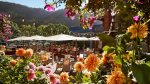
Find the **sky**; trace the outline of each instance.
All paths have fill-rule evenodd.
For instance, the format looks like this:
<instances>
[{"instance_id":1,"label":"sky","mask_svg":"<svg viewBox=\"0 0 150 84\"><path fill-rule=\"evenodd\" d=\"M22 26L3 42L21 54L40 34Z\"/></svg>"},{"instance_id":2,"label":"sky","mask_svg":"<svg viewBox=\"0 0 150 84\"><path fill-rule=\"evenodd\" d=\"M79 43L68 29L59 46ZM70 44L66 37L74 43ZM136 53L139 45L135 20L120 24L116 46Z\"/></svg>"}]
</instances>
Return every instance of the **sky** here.
<instances>
[{"instance_id":1,"label":"sky","mask_svg":"<svg viewBox=\"0 0 150 84\"><path fill-rule=\"evenodd\" d=\"M45 5L44 0L0 0L1 1L8 2L15 3L23 5L34 8L44 8ZM64 7L63 3L62 6L61 5L58 9L57 7L56 10L59 9L65 8ZM51 2L53 0L48 0L48 2Z\"/></svg>"}]
</instances>

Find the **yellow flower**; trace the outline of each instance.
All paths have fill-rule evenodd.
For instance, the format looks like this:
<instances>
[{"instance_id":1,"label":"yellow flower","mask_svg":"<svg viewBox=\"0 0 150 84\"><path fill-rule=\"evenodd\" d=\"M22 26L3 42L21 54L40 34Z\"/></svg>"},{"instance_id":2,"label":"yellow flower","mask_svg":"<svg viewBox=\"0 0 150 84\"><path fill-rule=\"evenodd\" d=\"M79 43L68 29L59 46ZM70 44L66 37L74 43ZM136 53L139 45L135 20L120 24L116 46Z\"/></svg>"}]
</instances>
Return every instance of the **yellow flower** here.
<instances>
[{"instance_id":1,"label":"yellow flower","mask_svg":"<svg viewBox=\"0 0 150 84\"><path fill-rule=\"evenodd\" d=\"M115 68L114 71L112 71L111 75L108 75L107 80L107 84L125 84L126 82L126 78L124 74L123 73L120 68Z\"/></svg>"},{"instance_id":2,"label":"yellow flower","mask_svg":"<svg viewBox=\"0 0 150 84\"><path fill-rule=\"evenodd\" d=\"M90 54L85 60L85 69L86 67L88 71L92 71L96 70L97 66L98 67L100 60L100 59L93 54Z\"/></svg>"},{"instance_id":3,"label":"yellow flower","mask_svg":"<svg viewBox=\"0 0 150 84\"><path fill-rule=\"evenodd\" d=\"M28 49L25 51L25 55L23 56L30 57L33 55L33 50L32 49Z\"/></svg>"},{"instance_id":4,"label":"yellow flower","mask_svg":"<svg viewBox=\"0 0 150 84\"><path fill-rule=\"evenodd\" d=\"M62 72L60 75L60 83L63 84L67 84L69 80L69 76L67 72Z\"/></svg>"},{"instance_id":5,"label":"yellow flower","mask_svg":"<svg viewBox=\"0 0 150 84\"><path fill-rule=\"evenodd\" d=\"M20 49L16 50L16 56L21 56L21 57L25 55L25 50L22 48L18 48Z\"/></svg>"},{"instance_id":6,"label":"yellow flower","mask_svg":"<svg viewBox=\"0 0 150 84\"><path fill-rule=\"evenodd\" d=\"M81 62L76 62L74 65L74 69L79 72L82 72L80 71L84 70L84 64Z\"/></svg>"},{"instance_id":7,"label":"yellow flower","mask_svg":"<svg viewBox=\"0 0 150 84\"><path fill-rule=\"evenodd\" d=\"M130 38L133 39L138 37L141 38L146 38L148 34L148 30L147 32L148 28L148 26L143 23L144 24L140 24L134 23L136 24L132 25L129 27L128 28L127 32L131 32L131 34L132 34Z\"/></svg>"},{"instance_id":8,"label":"yellow flower","mask_svg":"<svg viewBox=\"0 0 150 84\"><path fill-rule=\"evenodd\" d=\"M42 55L41 58L42 61L47 61L48 60L48 56L44 55Z\"/></svg>"},{"instance_id":9,"label":"yellow flower","mask_svg":"<svg viewBox=\"0 0 150 84\"><path fill-rule=\"evenodd\" d=\"M129 51L127 55L126 53L124 56L124 60L127 61L131 61L132 60L133 52L134 51Z\"/></svg>"}]
</instances>

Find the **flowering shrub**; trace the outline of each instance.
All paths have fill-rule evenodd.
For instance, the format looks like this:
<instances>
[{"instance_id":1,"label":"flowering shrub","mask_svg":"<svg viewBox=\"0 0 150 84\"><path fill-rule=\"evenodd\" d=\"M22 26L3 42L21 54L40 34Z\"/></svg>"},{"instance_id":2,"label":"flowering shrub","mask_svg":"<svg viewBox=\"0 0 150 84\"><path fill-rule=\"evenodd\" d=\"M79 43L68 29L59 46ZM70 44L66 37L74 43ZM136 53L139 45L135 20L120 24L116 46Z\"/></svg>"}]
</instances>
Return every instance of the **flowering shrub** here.
<instances>
[{"instance_id":1,"label":"flowering shrub","mask_svg":"<svg viewBox=\"0 0 150 84\"><path fill-rule=\"evenodd\" d=\"M148 33L148 27L146 24L147 22L143 23L138 16L133 17L133 18L135 22L134 24L128 27L126 32L125 34L117 35L115 41L116 41L114 45L110 46L104 46L103 49L104 52L100 56L93 54L89 54L87 58L83 58L79 57L73 67L73 68L75 72L71 73L67 72L63 72L59 74L55 74L54 67L53 67L49 64L47 65L48 56L41 54L40 58L35 52L34 54L32 49L27 49L19 48L16 52L17 59L14 59L8 56L0 56L0 82L5 83L27 83L31 84L34 83L38 84L41 83L48 84L46 83L54 84L58 84L79 83L93 83L97 84L99 83L106 84L104 83L111 84L131 84L136 83L143 84L147 84L150 82L149 77L150 79L150 75L148 74L150 70L150 61L149 63L150 57L146 55L148 54L143 53L142 50L141 44L144 38L146 38ZM69 61L67 61L63 64L69 63Z\"/></svg>"},{"instance_id":2,"label":"flowering shrub","mask_svg":"<svg viewBox=\"0 0 150 84\"><path fill-rule=\"evenodd\" d=\"M50 65L47 65L43 66L42 63L43 60L42 60L35 54L34 54L32 49L28 49L26 50L22 48L18 48L20 49L16 50L16 56L19 58L15 59L14 59L8 56L0 56L0 82L3 83L11 83L16 84L14 83L19 83L26 84L24 83L39 84L39 83L48 84L46 83L56 84L56 82L59 83L58 77L60 77L53 73L54 72L52 68L54 68ZM41 61L39 61L40 59Z\"/></svg>"}]
</instances>

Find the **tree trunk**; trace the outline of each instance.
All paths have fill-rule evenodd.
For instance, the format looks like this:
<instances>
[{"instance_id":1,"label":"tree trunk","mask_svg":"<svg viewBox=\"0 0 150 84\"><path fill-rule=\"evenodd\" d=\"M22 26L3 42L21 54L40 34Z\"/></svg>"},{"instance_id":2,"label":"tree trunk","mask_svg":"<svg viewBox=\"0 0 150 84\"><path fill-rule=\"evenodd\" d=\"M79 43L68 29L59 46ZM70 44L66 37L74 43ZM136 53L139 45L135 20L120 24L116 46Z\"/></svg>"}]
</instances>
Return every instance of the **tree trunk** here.
<instances>
[{"instance_id":1,"label":"tree trunk","mask_svg":"<svg viewBox=\"0 0 150 84\"><path fill-rule=\"evenodd\" d=\"M104 31L109 31L111 24L112 15L111 17L111 11L112 10L109 9L105 10L105 12L103 21L103 25Z\"/></svg>"}]
</instances>

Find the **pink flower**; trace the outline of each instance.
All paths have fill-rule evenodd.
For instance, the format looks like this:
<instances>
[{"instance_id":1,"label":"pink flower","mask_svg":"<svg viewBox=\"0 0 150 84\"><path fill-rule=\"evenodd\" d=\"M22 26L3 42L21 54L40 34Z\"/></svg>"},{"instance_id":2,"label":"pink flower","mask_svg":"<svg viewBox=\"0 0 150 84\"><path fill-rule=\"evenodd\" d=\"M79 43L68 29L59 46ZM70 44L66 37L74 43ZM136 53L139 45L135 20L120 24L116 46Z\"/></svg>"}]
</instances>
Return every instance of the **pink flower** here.
<instances>
[{"instance_id":1,"label":"pink flower","mask_svg":"<svg viewBox=\"0 0 150 84\"><path fill-rule=\"evenodd\" d=\"M86 20L87 22L87 18L81 18L80 20L81 24L84 29L88 27L87 24Z\"/></svg>"},{"instance_id":2,"label":"pink flower","mask_svg":"<svg viewBox=\"0 0 150 84\"><path fill-rule=\"evenodd\" d=\"M67 9L66 10L65 16L71 18L69 19L74 20L77 13L77 10L73 10L69 8Z\"/></svg>"},{"instance_id":3,"label":"pink flower","mask_svg":"<svg viewBox=\"0 0 150 84\"><path fill-rule=\"evenodd\" d=\"M88 28L91 29L92 29L93 26L95 21L96 21L96 18L95 17L92 17L88 18Z\"/></svg>"},{"instance_id":4,"label":"pink flower","mask_svg":"<svg viewBox=\"0 0 150 84\"><path fill-rule=\"evenodd\" d=\"M54 74L53 74L49 75L49 76L51 84L57 84L57 76Z\"/></svg>"},{"instance_id":5,"label":"pink flower","mask_svg":"<svg viewBox=\"0 0 150 84\"><path fill-rule=\"evenodd\" d=\"M138 16L134 16L133 19L136 23L137 22L140 20L140 17Z\"/></svg>"},{"instance_id":6,"label":"pink flower","mask_svg":"<svg viewBox=\"0 0 150 84\"><path fill-rule=\"evenodd\" d=\"M46 68L48 68L52 69L52 66L50 65L46 65Z\"/></svg>"},{"instance_id":7,"label":"pink flower","mask_svg":"<svg viewBox=\"0 0 150 84\"><path fill-rule=\"evenodd\" d=\"M53 74L52 70L50 69L46 69L45 72L46 75L50 75Z\"/></svg>"},{"instance_id":8,"label":"pink flower","mask_svg":"<svg viewBox=\"0 0 150 84\"><path fill-rule=\"evenodd\" d=\"M57 78L55 84L60 84L60 80L58 79Z\"/></svg>"},{"instance_id":9,"label":"pink flower","mask_svg":"<svg viewBox=\"0 0 150 84\"><path fill-rule=\"evenodd\" d=\"M8 42L9 37L8 36L4 36L4 41L7 42Z\"/></svg>"},{"instance_id":10,"label":"pink flower","mask_svg":"<svg viewBox=\"0 0 150 84\"><path fill-rule=\"evenodd\" d=\"M33 70L35 70L36 66L35 67L34 63L30 62L29 64L29 68Z\"/></svg>"},{"instance_id":11,"label":"pink flower","mask_svg":"<svg viewBox=\"0 0 150 84\"><path fill-rule=\"evenodd\" d=\"M39 66L38 69L38 71L44 71L44 66Z\"/></svg>"},{"instance_id":12,"label":"pink flower","mask_svg":"<svg viewBox=\"0 0 150 84\"><path fill-rule=\"evenodd\" d=\"M54 5L46 4L44 8L45 10L50 12L55 10L55 9Z\"/></svg>"},{"instance_id":13,"label":"pink flower","mask_svg":"<svg viewBox=\"0 0 150 84\"><path fill-rule=\"evenodd\" d=\"M33 69L29 69L28 73L27 74L27 80L30 81L34 79L35 77L36 79L36 77L35 73Z\"/></svg>"}]
</instances>

